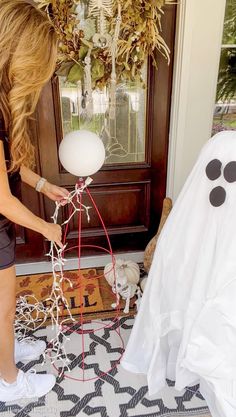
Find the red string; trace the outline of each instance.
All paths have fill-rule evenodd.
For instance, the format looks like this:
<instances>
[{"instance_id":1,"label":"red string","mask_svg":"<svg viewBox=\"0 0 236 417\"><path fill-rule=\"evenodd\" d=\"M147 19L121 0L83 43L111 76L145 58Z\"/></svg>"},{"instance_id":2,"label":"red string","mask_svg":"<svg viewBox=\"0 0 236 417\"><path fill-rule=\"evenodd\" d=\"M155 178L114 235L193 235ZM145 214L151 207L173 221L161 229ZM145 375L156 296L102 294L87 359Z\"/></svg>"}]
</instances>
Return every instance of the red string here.
<instances>
[{"instance_id":1,"label":"red string","mask_svg":"<svg viewBox=\"0 0 236 417\"><path fill-rule=\"evenodd\" d=\"M84 375L84 368L85 362L84 364L85 354L85 342L84 338L83 317L83 306L84 308L83 299L83 277L81 273L81 235L82 215L82 209L79 210L78 227L78 261L79 281L81 281L81 289L79 290L80 302L81 309L80 312L80 320L81 326L82 332L81 330L82 340L82 357L83 377L83 382L85 378ZM82 207L82 193L79 193L79 203L81 209ZM81 179L78 183L79 188L80 187L84 185L84 181L82 180L81 182Z\"/></svg>"},{"instance_id":2,"label":"red string","mask_svg":"<svg viewBox=\"0 0 236 417\"><path fill-rule=\"evenodd\" d=\"M85 190L94 207L105 234L109 249L95 245L81 245L82 233L81 234L82 225L82 213L83 209L82 202L82 192L77 194L74 198L73 204L79 204L78 227L78 245L69 248L65 248L62 254L63 259L65 257L65 253L74 249L77 249L78 257L78 281L80 281L81 285L79 285L80 309L80 322L81 328L77 331L70 328L75 325L74 321L71 326L67 325L63 325L62 328L67 331L71 330L71 333L79 333L82 337L82 370L83 378L81 379L71 377L64 373L64 377L71 379L84 382L98 379L107 374L113 369L115 368L120 361L123 355L123 352L119 358L109 370L94 378L85 379L85 334L92 333L107 328L112 327L114 323L119 322L120 307L120 303L117 304L117 296L110 290L114 296L117 305L115 317L111 320L111 324L106 324L96 329L84 330L84 323L85 323L83 314L84 310L83 296L84 282L84 278L81 272L81 248L95 248L103 251L107 253L111 256L112 266L109 272L114 271L114 281L116 289L115 259L107 230L101 215L95 202L88 188L86 186ZM120 325L118 325L117 329L113 329L118 335L121 341L121 349L124 350L124 342L121 336L120 329ZM63 245L65 245L69 228L69 221L65 227L63 239ZM81 179L77 182L76 187L81 188L84 184L84 180ZM105 279L103 274L96 276L91 277ZM69 209L69 219L73 211L72 205ZM62 305L62 310L61 315L63 321L64 315L64 310ZM64 295L64 280L62 280L62 290ZM58 368L53 363L54 368L58 370ZM95 321L93 323L101 323ZM99 288L102 288L101 284Z\"/></svg>"}]
</instances>

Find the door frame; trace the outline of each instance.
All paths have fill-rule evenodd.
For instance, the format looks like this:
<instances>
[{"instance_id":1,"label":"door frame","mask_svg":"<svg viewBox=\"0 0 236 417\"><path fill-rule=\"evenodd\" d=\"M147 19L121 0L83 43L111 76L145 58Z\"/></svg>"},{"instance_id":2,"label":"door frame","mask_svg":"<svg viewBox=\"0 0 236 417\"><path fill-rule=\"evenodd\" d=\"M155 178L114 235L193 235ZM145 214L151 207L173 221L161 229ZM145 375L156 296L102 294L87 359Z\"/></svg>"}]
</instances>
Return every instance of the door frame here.
<instances>
[{"instance_id":1,"label":"door frame","mask_svg":"<svg viewBox=\"0 0 236 417\"><path fill-rule=\"evenodd\" d=\"M152 65L149 65L149 85L147 101L148 103L147 113L148 111L147 124L147 134L149 138L150 145L148 150L149 156L147 160L146 167L150 167L151 176L150 180L152 185L150 216L151 227L149 233L150 238L155 234L158 226L162 208L162 202L166 194L168 151L171 101L173 70L173 63L175 39L176 5L169 5L165 7L165 13L163 21L163 31L165 39L171 51L171 62L168 68L166 59L158 52L158 67L157 71ZM25 271L32 271L34 273L46 271L50 262L33 262L17 264L17 270L19 274L30 273ZM50 113L53 107L53 94L48 102L44 101L43 110L40 110L40 114L37 122L41 137L47 137L48 133L45 129L43 130L41 121L50 118ZM133 257L140 263L143 259L143 249L139 251L128 253L128 258ZM47 154L47 161L42 162L50 165L52 154L55 150L54 146ZM57 135L56 126L50 126L51 132L49 135ZM40 147L47 147L47 142L40 143ZM102 267L103 260L101 256L99 256ZM88 261L93 262L92 257L88 257ZM144 169L146 164L136 164L141 165ZM44 88L48 89L52 87L48 85ZM54 173L50 179L53 182ZM75 260L71 259L71 266ZM97 174L99 180L100 173ZM120 253L120 257L125 255ZM103 261L106 263L105 256ZM87 262L85 257L85 263Z\"/></svg>"},{"instance_id":2,"label":"door frame","mask_svg":"<svg viewBox=\"0 0 236 417\"><path fill-rule=\"evenodd\" d=\"M211 136L216 95L222 38L226 0L217 1L213 0L180 0L177 10L175 57L174 62L173 85L173 93L172 97L168 161L167 188L167 196L175 201L202 147Z\"/></svg>"}]
</instances>

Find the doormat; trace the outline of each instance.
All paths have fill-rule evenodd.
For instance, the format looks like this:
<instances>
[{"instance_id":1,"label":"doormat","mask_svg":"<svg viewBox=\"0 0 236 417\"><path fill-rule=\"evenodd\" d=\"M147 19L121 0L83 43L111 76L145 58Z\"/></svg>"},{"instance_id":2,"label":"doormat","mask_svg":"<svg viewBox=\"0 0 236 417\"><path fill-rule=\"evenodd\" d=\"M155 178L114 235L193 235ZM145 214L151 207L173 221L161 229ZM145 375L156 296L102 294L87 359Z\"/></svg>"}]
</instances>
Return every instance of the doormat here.
<instances>
[{"instance_id":1,"label":"doormat","mask_svg":"<svg viewBox=\"0 0 236 417\"><path fill-rule=\"evenodd\" d=\"M84 269L80 271L80 277L78 271L65 271L64 276L69 279L72 284L72 288L67 280L64 281L63 286L63 292L71 312L72 316L80 315L81 314L94 313L98 311L103 311L104 308L100 290L99 280L96 269ZM30 302L36 302L33 297L35 297L38 301L43 303L46 307L51 307L46 300L50 295L52 288L53 278L53 274L34 274L36 275L18 276L16 282L16 297L25 296L34 296L29 298ZM60 316L64 317L68 315L68 311L61 302L61 307Z\"/></svg>"},{"instance_id":2,"label":"doormat","mask_svg":"<svg viewBox=\"0 0 236 417\"><path fill-rule=\"evenodd\" d=\"M94 269L90 268L79 271L83 274L85 281L89 279L87 290L84 295L84 304L88 307L83 309L83 313L86 319L86 320L107 319L112 319L117 317L117 310L112 307L112 305L115 301L115 296L110 286L103 275L103 268L98 268ZM17 277L17 297L21 296L34 295L39 302L43 302L50 294L52 282L52 275L47 273L48 274L43 274L20 276ZM81 308L79 308L80 302L79 304L80 294L79 289L75 288L78 283L78 271L72 270L74 271L65 271L65 276L74 282L73 292L69 287L67 293L64 294L68 301L71 311L72 316L79 321L80 319ZM136 299L135 295L130 301L130 306L129 313L125 314L123 310L125 306L125 300L120 300L120 307L119 316L128 316L137 314ZM61 315L61 317L68 315L67 309L63 309ZM34 302L33 298L30 297L30 301ZM66 284L64 290L68 287Z\"/></svg>"}]
</instances>

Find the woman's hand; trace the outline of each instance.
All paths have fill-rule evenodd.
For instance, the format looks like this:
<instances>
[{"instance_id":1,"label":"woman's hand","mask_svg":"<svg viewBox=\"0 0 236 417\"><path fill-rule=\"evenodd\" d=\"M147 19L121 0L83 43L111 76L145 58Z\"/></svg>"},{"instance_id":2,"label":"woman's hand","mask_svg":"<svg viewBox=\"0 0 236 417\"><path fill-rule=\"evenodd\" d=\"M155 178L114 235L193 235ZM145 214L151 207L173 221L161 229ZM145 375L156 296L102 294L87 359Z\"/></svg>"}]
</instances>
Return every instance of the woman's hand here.
<instances>
[{"instance_id":1,"label":"woman's hand","mask_svg":"<svg viewBox=\"0 0 236 417\"><path fill-rule=\"evenodd\" d=\"M54 242L61 248L63 248L62 237L62 230L60 225L52 223L49 223L45 222L45 226L43 232L42 231L43 236L47 238L49 241L53 241Z\"/></svg>"},{"instance_id":2,"label":"woman's hand","mask_svg":"<svg viewBox=\"0 0 236 417\"><path fill-rule=\"evenodd\" d=\"M69 191L64 188L57 186L46 181L41 190L42 193L46 196L53 201L55 201L63 203L63 205L67 203L67 201L66 199L69 194ZM64 204L63 202L64 200Z\"/></svg>"}]
</instances>

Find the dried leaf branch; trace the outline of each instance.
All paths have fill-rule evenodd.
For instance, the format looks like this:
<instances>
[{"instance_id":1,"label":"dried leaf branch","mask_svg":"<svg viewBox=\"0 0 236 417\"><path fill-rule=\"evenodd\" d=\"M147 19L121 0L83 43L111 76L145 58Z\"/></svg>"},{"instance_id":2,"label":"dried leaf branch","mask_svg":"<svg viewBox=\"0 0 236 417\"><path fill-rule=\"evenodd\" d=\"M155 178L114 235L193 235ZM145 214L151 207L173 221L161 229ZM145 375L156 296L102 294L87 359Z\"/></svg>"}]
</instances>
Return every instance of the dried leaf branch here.
<instances>
[{"instance_id":1,"label":"dried leaf branch","mask_svg":"<svg viewBox=\"0 0 236 417\"><path fill-rule=\"evenodd\" d=\"M163 37L161 23L164 12L163 7L167 4L173 4L174 0L118 0L121 6L122 18L119 37L117 45L116 70L118 81L126 80L137 81L142 81L141 76L141 71L144 63L150 55L157 66L156 57L157 49L166 58L168 63L170 59L170 50ZM82 0L35 0L39 8L43 9L55 27L59 40L58 67L58 74L67 76L68 80L71 82L83 81L85 64L84 59L88 51L91 50L92 79L93 87L99 87L101 88L109 83L111 79L112 66L111 53L110 48L96 48L93 46L92 39L86 39L83 30L78 30L79 22L76 12L76 8ZM108 27L111 35L114 35L118 5L118 1L114 1L114 12L112 17L108 19Z\"/></svg>"}]
</instances>

